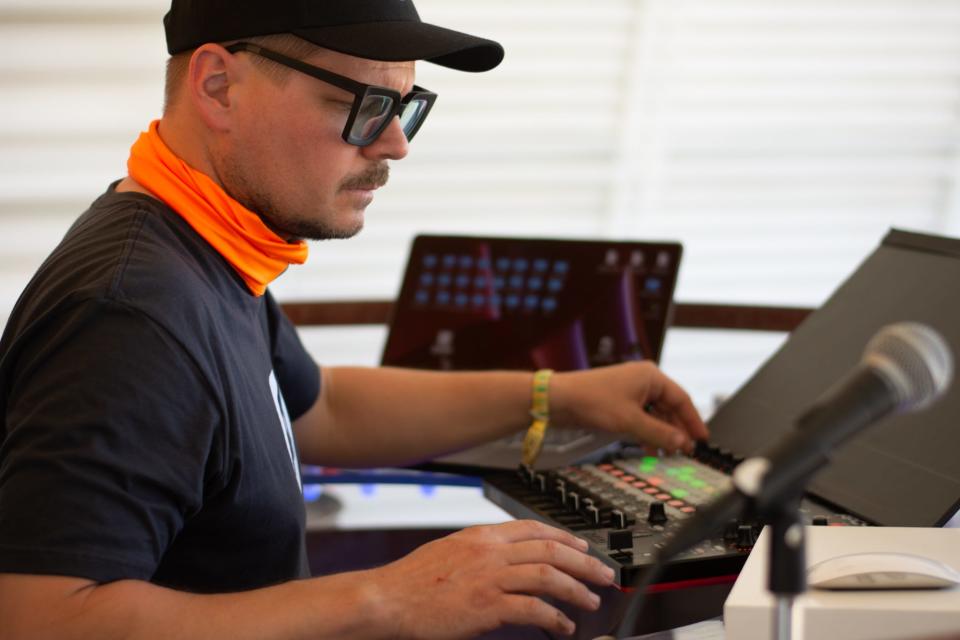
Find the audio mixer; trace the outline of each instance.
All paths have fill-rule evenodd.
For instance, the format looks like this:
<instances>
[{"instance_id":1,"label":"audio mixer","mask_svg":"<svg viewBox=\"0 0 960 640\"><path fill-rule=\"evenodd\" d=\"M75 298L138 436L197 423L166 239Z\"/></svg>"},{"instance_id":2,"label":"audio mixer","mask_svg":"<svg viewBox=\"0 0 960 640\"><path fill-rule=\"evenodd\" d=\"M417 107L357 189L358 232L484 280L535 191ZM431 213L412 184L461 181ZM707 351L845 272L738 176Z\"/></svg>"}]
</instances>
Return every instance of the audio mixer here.
<instances>
[{"instance_id":1,"label":"audio mixer","mask_svg":"<svg viewBox=\"0 0 960 640\"><path fill-rule=\"evenodd\" d=\"M628 586L635 583L666 539L701 507L732 488L730 473L738 461L729 452L700 443L692 456L643 454L609 458L597 464L580 464L547 471L537 471L525 466L514 472L503 472L486 476L483 495L513 516L538 520L569 530L590 543L590 553L616 570L618 584ZM671 561L663 571L661 582L670 582L736 574L742 566L759 533L761 524L746 520L735 520ZM811 525L865 525L859 519L806 499L801 504L802 517Z\"/></svg>"}]
</instances>

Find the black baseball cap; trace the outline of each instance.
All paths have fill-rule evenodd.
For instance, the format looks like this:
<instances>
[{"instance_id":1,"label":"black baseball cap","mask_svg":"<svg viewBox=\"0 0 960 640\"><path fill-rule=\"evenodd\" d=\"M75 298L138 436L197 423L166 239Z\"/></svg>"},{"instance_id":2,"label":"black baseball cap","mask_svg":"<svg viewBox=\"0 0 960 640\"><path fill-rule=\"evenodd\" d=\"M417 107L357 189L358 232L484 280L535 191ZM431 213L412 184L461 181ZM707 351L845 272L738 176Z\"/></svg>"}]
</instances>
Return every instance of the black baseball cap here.
<instances>
[{"instance_id":1,"label":"black baseball cap","mask_svg":"<svg viewBox=\"0 0 960 640\"><path fill-rule=\"evenodd\" d=\"M504 55L503 47L496 42L422 22L412 0L172 0L171 8L164 18L168 52L172 55L212 42L224 42L257 36L291 33L319 46L343 53L374 60L391 61L424 60L463 71L486 71L498 66Z\"/></svg>"}]
</instances>

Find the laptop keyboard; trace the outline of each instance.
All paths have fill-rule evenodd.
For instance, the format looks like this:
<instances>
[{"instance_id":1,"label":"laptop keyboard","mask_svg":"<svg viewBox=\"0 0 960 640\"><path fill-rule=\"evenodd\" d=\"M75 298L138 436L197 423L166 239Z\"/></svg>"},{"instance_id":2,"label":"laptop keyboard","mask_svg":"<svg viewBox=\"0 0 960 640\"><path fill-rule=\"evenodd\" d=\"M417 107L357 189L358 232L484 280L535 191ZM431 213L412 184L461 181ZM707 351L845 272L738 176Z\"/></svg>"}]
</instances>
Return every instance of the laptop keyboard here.
<instances>
[{"instance_id":1,"label":"laptop keyboard","mask_svg":"<svg viewBox=\"0 0 960 640\"><path fill-rule=\"evenodd\" d=\"M590 441L594 436L592 431L577 429L551 429L546 432L542 448L543 451L562 453L580 446ZM525 432L521 432L499 441L505 447L521 451Z\"/></svg>"}]
</instances>

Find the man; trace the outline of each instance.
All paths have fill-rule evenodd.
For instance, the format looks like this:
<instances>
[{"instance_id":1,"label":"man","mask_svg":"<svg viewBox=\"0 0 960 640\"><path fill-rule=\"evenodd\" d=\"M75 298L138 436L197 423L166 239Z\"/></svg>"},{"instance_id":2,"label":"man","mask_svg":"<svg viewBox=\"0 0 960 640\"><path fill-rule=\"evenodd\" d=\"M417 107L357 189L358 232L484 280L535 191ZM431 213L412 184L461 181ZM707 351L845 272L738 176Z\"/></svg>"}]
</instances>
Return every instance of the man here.
<instances>
[{"instance_id":1,"label":"man","mask_svg":"<svg viewBox=\"0 0 960 640\"><path fill-rule=\"evenodd\" d=\"M128 176L112 187L81 216L26 288L6 328L0 347L0 398L5 418L0 449L0 638L460 638L508 624L531 624L559 634L573 632L571 620L537 596L550 596L589 610L599 605L585 584L609 585L612 572L586 554L583 540L532 521L469 529L424 546L404 559L374 570L310 579L306 565L299 463L352 467L405 464L516 432L529 424L531 374L518 372L444 374L383 369L317 368L265 287L289 265L306 259L305 239L348 237L358 232L375 189L387 181L387 161L403 159L435 96L414 86L414 59L478 72L498 65L503 51L496 43L423 24L409 0L175 0L165 20L170 60L165 114L132 146ZM636 364L556 375L538 393L548 395L551 428L580 423L672 449L688 449L707 432L685 393L650 364Z\"/></svg>"}]
</instances>

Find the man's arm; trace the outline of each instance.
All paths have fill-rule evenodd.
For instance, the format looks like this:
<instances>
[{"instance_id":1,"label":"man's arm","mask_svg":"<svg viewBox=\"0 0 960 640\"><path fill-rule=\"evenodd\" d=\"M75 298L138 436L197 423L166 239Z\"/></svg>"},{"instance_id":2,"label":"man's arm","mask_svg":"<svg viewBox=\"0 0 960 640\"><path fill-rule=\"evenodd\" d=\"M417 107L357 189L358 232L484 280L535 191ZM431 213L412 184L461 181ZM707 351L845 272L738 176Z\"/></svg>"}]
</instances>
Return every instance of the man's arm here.
<instances>
[{"instance_id":1,"label":"man's arm","mask_svg":"<svg viewBox=\"0 0 960 640\"><path fill-rule=\"evenodd\" d=\"M5 640L159 640L191 638L210 640L295 640L405 638L443 639L470 638L506 624L535 625L554 633L569 634L575 629L570 619L536 596L548 596L594 611L600 602L581 581L607 586L614 572L586 554L586 543L568 533L535 522L516 521L501 525L470 528L425 545L400 561L372 570L298 581L240 593L209 595L183 593L140 581L127 580L100 585L81 578L9 574L0 574L0 639Z\"/></svg>"},{"instance_id":2,"label":"man's arm","mask_svg":"<svg viewBox=\"0 0 960 640\"><path fill-rule=\"evenodd\" d=\"M293 423L301 462L343 467L387 466L407 464L481 443L515 432L528 423L532 374L524 372L469 372L447 373L391 368L323 368L320 396L310 410Z\"/></svg>"},{"instance_id":3,"label":"man's arm","mask_svg":"<svg viewBox=\"0 0 960 640\"><path fill-rule=\"evenodd\" d=\"M347 467L382 466L407 464L485 442L522 430L530 423L532 373L524 372L432 372L390 368L325 368L321 394L312 408L294 423L301 460L305 463ZM550 420L558 427L579 426L617 433L624 437L672 450L691 450L694 440L707 437L707 430L686 393L650 362L633 362L611 367L555 374L550 382Z\"/></svg>"}]
</instances>

